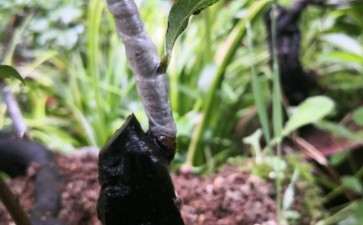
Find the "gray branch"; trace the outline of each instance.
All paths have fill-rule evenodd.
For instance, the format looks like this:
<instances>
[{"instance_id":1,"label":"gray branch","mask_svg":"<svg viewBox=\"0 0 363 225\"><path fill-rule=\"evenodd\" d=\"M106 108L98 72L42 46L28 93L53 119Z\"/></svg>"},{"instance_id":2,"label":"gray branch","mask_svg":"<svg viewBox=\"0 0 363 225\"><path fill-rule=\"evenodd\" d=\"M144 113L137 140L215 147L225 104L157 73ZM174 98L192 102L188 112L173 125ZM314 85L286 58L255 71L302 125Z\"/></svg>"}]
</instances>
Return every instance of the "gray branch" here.
<instances>
[{"instance_id":1,"label":"gray branch","mask_svg":"<svg viewBox=\"0 0 363 225\"><path fill-rule=\"evenodd\" d=\"M141 20L137 7L134 0L107 0L109 9L115 18L118 32L125 46L127 57L136 78L138 91L148 117L151 131L156 137L168 137L175 138L176 134L176 127L174 122L168 97L168 84L166 74L159 69L160 65L160 60L155 46L145 31L143 23Z\"/></svg>"},{"instance_id":2,"label":"gray branch","mask_svg":"<svg viewBox=\"0 0 363 225\"><path fill-rule=\"evenodd\" d=\"M18 104L14 96L9 87L7 87L3 81L0 81L0 87L3 99L7 108L8 115L9 115L12 121L12 124L14 129L17 136L17 137L22 138L25 134L27 131L27 127L24 120Z\"/></svg>"}]
</instances>

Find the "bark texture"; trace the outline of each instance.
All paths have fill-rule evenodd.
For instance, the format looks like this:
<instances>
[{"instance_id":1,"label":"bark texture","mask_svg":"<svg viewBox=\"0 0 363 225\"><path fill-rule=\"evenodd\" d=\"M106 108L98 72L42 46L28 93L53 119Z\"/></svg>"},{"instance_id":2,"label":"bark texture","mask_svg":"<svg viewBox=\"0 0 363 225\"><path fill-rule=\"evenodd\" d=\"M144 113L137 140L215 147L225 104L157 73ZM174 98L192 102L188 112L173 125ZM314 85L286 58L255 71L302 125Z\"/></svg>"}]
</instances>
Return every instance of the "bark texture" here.
<instances>
[{"instance_id":1,"label":"bark texture","mask_svg":"<svg viewBox=\"0 0 363 225\"><path fill-rule=\"evenodd\" d=\"M132 115L128 119L124 125L114 136L109 143L102 151L99 158L99 181L101 185L101 190L97 208L99 218L104 225L184 225L183 221L176 203L176 197L172 181L168 171L168 159L164 157L163 150L149 135L143 132L136 118Z\"/></svg>"},{"instance_id":2,"label":"bark texture","mask_svg":"<svg viewBox=\"0 0 363 225\"><path fill-rule=\"evenodd\" d=\"M270 8L265 17L265 21L268 34L268 42L271 59L273 55L277 56L278 65L282 89L288 101L292 105L297 105L305 99L311 94L311 91L318 88L317 82L312 74L305 71L301 62L300 59L301 32L299 26L299 20L302 13L305 8L314 1L302 0L298 0L293 4L291 8L285 8L281 6L277 6L275 11L276 16L272 15L274 10ZM271 32L273 28L272 23L272 18L276 18L275 25L275 32ZM275 34L275 46L273 46L273 34Z\"/></svg>"},{"instance_id":3,"label":"bark texture","mask_svg":"<svg viewBox=\"0 0 363 225\"><path fill-rule=\"evenodd\" d=\"M174 122L168 97L168 84L166 75L164 70L160 65L160 60L155 46L147 34L145 30L136 5L134 0L107 0L108 6L115 19L118 32L125 46L128 60L135 75L139 94L141 97L145 110L149 120L150 127L150 131L158 140L166 145L174 144L176 133L176 127ZM166 146L169 148L175 148L175 146Z\"/></svg>"}]
</instances>

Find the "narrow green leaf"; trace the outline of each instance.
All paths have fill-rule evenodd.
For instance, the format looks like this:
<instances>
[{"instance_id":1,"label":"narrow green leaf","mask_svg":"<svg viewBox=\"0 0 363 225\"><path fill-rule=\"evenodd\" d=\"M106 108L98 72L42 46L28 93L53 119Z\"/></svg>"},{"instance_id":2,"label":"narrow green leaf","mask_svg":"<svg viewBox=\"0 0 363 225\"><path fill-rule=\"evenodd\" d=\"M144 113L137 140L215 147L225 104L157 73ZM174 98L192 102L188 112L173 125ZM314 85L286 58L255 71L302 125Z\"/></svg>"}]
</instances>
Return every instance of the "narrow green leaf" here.
<instances>
[{"instance_id":1,"label":"narrow green leaf","mask_svg":"<svg viewBox=\"0 0 363 225\"><path fill-rule=\"evenodd\" d=\"M258 74L252 74L252 88L256 107L260 123L262 127L265 139L267 143L270 142L271 138L270 129L269 125L268 110L267 108L268 104L261 87L263 87L262 83L261 78L256 75Z\"/></svg>"},{"instance_id":2,"label":"narrow green leaf","mask_svg":"<svg viewBox=\"0 0 363 225\"><path fill-rule=\"evenodd\" d=\"M280 137L282 132L283 122L283 112L282 97L280 81L280 68L279 68L277 52L276 45L276 24L277 16L276 12L277 8L277 3L275 0L272 8L273 10L271 21L272 21L271 28L272 43L273 49L272 55L273 59L272 78L272 115L273 129L275 137Z\"/></svg>"},{"instance_id":3,"label":"narrow green leaf","mask_svg":"<svg viewBox=\"0 0 363 225\"><path fill-rule=\"evenodd\" d=\"M332 61L342 63L352 63L363 64L363 56L361 55L357 55L357 54L345 51L341 51L337 50L339 51L334 51L326 53L322 53L322 54L320 57L323 61L330 62Z\"/></svg>"},{"instance_id":4,"label":"narrow green leaf","mask_svg":"<svg viewBox=\"0 0 363 225\"><path fill-rule=\"evenodd\" d=\"M166 36L166 41L165 45L167 54L170 55L175 42L180 34L186 29L189 22L191 16L199 13L206 8L210 6L219 1L220 0L178 0L173 6L170 12L168 19L168 26Z\"/></svg>"},{"instance_id":5,"label":"narrow green leaf","mask_svg":"<svg viewBox=\"0 0 363 225\"><path fill-rule=\"evenodd\" d=\"M362 139L362 134L359 132L354 132L348 129L348 128L341 124L332 122L324 121L320 121L315 125L320 129L325 130L335 135L336 136L341 137L355 141L361 141L363 138Z\"/></svg>"},{"instance_id":6,"label":"narrow green leaf","mask_svg":"<svg viewBox=\"0 0 363 225\"><path fill-rule=\"evenodd\" d=\"M24 83L25 80L24 79L14 67L7 65L0 65L0 79L9 78L14 78L19 80Z\"/></svg>"},{"instance_id":7,"label":"narrow green leaf","mask_svg":"<svg viewBox=\"0 0 363 225\"><path fill-rule=\"evenodd\" d=\"M283 131L283 135L285 136L289 134L295 130L303 126L310 124L315 123L321 120L326 116L332 112L334 108L334 102L330 98L323 96L312 97L307 99L296 108L289 119Z\"/></svg>"},{"instance_id":8,"label":"narrow green leaf","mask_svg":"<svg viewBox=\"0 0 363 225\"><path fill-rule=\"evenodd\" d=\"M266 100L264 94L262 90L264 90L262 87L262 79L258 76L257 72L256 67L253 63L251 69L251 73L252 77L251 81L252 85L252 89L256 107L260 123L261 124L266 143L269 143L271 138L269 123L268 112ZM251 24L247 21L246 26L248 45L250 52L251 55L256 55L255 51L255 47L253 45L253 33L251 28Z\"/></svg>"}]
</instances>

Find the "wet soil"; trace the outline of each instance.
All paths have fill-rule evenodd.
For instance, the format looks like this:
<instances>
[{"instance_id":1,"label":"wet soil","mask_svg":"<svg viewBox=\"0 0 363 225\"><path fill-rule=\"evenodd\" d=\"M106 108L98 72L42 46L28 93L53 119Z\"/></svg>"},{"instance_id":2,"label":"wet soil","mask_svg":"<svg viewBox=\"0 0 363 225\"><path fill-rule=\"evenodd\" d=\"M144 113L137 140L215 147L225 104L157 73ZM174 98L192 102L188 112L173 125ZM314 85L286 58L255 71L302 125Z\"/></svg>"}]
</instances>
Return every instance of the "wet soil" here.
<instances>
[{"instance_id":1,"label":"wet soil","mask_svg":"<svg viewBox=\"0 0 363 225\"><path fill-rule=\"evenodd\" d=\"M202 177L190 174L177 174L173 175L173 179L177 193L181 201L181 210L186 225L277 225L276 220L275 203L272 197L272 186L258 178L231 166L226 166L219 172L214 175L206 177ZM62 189L61 202L61 210L58 217L67 225L100 225L96 213L96 202L98 197L99 189L97 173L97 157L93 154L79 154L70 156L58 156L57 161L64 179L64 185ZM16 193L23 206L29 211L32 207L34 190L33 185L34 177L37 171L37 166L29 168L27 176L14 179L8 182L13 192ZM14 225L1 203L0 206L0 225Z\"/></svg>"}]
</instances>

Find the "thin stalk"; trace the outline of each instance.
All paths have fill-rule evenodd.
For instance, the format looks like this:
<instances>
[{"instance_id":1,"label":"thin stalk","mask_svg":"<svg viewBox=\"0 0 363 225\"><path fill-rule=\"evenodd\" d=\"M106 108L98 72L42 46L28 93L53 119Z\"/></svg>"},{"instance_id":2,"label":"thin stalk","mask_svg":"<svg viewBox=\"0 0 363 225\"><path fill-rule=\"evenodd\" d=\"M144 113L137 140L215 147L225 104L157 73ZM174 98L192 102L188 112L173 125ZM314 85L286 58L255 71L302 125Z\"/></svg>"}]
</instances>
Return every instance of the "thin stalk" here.
<instances>
[{"instance_id":1,"label":"thin stalk","mask_svg":"<svg viewBox=\"0 0 363 225\"><path fill-rule=\"evenodd\" d=\"M98 63L102 60L100 57L101 53L100 53L98 44L100 41L100 31L102 15L104 7L103 1L99 0L92 0L89 5L88 9L87 22L87 47L88 73L91 77L92 83L92 89L94 92L94 98L96 105L96 112L95 114L97 118L94 122L95 129L99 131L104 130L104 120L103 113L99 112L102 110L104 101L102 97L99 73L100 73L100 69ZM98 145L102 145L106 140L105 132L98 132L97 143Z\"/></svg>"},{"instance_id":2,"label":"thin stalk","mask_svg":"<svg viewBox=\"0 0 363 225\"><path fill-rule=\"evenodd\" d=\"M273 119L272 119L274 135L275 138L281 136L283 127L282 97L281 91L280 80L279 66L277 48L277 6L278 2L277 0L273 0L272 8L270 16L271 18L271 40L272 48L271 46L272 52L272 79L273 83L272 98L272 115ZM279 224L284 223L284 220L282 210L282 180L278 177L276 180L276 189L277 195L276 199L277 209L277 216ZM277 148L277 156L280 157L281 155L281 148L280 144L283 139L278 139Z\"/></svg>"},{"instance_id":3,"label":"thin stalk","mask_svg":"<svg viewBox=\"0 0 363 225\"><path fill-rule=\"evenodd\" d=\"M280 82L279 69L279 65L277 52L277 48L276 44L277 40L276 26L277 16L276 3L274 3L272 7L271 16L271 29L272 51L272 60L273 66L272 70L273 88L273 97L272 101L273 107L273 124L274 136L277 137L281 136L282 129L283 125L282 100Z\"/></svg>"},{"instance_id":4,"label":"thin stalk","mask_svg":"<svg viewBox=\"0 0 363 225\"><path fill-rule=\"evenodd\" d=\"M253 20L256 16L264 7L269 1L267 0L262 0L254 3L249 11L249 13L243 21L242 19L234 29L231 35L227 41L227 46L223 46L226 50L222 61L218 67L212 84L208 92L206 102L201 120L192 136L192 139L187 153L186 166L189 167L193 166L196 154L201 142L202 142L203 136L210 118L219 87L221 86L225 74L228 67L235 55L246 32L245 20Z\"/></svg>"},{"instance_id":5,"label":"thin stalk","mask_svg":"<svg viewBox=\"0 0 363 225\"><path fill-rule=\"evenodd\" d=\"M257 110L260 123L262 127L263 132L266 143L269 143L271 139L267 107L263 94L261 91L262 89L260 84L260 80L257 74L256 67L254 63L252 66L251 64L252 85L252 89ZM253 43L253 36L250 23L248 21L246 25L247 26L248 48L249 46L250 55L253 55L252 56L256 54L254 48L255 50Z\"/></svg>"},{"instance_id":6,"label":"thin stalk","mask_svg":"<svg viewBox=\"0 0 363 225\"><path fill-rule=\"evenodd\" d=\"M8 186L0 176L0 199L4 204L10 214L16 225L31 225L31 223L28 216L21 206L18 200L11 191Z\"/></svg>"},{"instance_id":7,"label":"thin stalk","mask_svg":"<svg viewBox=\"0 0 363 225\"><path fill-rule=\"evenodd\" d=\"M17 137L21 138L25 135L27 131L27 127L18 104L13 94L10 89L10 88L5 85L4 81L0 81L0 87L2 94L3 99L7 108L8 115L10 116L12 123L13 127Z\"/></svg>"}]
</instances>

